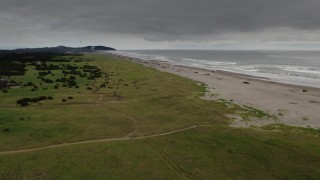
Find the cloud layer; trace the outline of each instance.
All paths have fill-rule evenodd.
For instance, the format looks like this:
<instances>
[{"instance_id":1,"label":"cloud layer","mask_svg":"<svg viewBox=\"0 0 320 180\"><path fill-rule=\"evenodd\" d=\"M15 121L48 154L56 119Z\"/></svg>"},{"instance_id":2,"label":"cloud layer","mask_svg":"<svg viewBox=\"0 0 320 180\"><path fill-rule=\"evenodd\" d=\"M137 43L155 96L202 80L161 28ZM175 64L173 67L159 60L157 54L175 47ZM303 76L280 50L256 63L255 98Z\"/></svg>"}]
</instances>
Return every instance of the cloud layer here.
<instances>
[{"instance_id":1,"label":"cloud layer","mask_svg":"<svg viewBox=\"0 0 320 180\"><path fill-rule=\"evenodd\" d=\"M314 0L160 0L76 0L0 0L0 46L4 46L4 43L14 46L21 44L36 44L57 42L78 44L82 41L93 43L103 43L102 39L116 42L118 39L125 38L137 42L142 47L151 42L157 44L184 41L196 42L211 41L246 41L261 42L320 41L320 0Z\"/></svg>"}]
</instances>

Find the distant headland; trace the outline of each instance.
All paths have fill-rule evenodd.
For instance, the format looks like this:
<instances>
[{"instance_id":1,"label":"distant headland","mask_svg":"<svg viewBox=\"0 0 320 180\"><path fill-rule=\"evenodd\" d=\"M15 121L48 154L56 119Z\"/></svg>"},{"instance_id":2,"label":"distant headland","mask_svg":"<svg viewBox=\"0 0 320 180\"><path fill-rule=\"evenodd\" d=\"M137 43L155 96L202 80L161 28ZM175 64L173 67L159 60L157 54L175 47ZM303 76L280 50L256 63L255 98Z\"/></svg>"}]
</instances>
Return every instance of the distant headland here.
<instances>
[{"instance_id":1,"label":"distant headland","mask_svg":"<svg viewBox=\"0 0 320 180\"><path fill-rule=\"evenodd\" d=\"M56 53L60 54L73 53L81 53L99 51L115 51L116 49L110 47L102 46L94 46L76 47L58 46L56 47L50 47L32 48L25 48L10 50L0 50L0 53Z\"/></svg>"}]
</instances>

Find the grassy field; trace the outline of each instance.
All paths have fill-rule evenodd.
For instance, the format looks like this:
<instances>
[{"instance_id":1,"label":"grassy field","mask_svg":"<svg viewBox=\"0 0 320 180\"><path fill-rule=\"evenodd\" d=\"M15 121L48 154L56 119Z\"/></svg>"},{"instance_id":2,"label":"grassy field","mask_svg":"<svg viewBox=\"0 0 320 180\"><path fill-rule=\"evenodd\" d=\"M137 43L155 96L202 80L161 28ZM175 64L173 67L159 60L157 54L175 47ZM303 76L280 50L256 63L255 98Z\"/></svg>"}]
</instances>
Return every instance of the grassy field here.
<instances>
[{"instance_id":1,"label":"grassy field","mask_svg":"<svg viewBox=\"0 0 320 180\"><path fill-rule=\"evenodd\" d=\"M218 179L318 179L320 175L320 142L318 131L313 131L279 126L245 129L228 127L230 120L226 115L242 109L238 108L229 108L222 102L208 101L198 98L205 93L205 88L190 80L127 61L99 55L90 54L80 57L91 61L75 62L72 56L63 58L71 60L63 64L89 65L99 67L106 76L90 80L76 76L76 81L80 88L53 88L54 84L45 84L36 78L37 70L30 66L25 76L11 77L17 81L30 81L39 86L38 91L31 91L29 87L12 89L7 93L0 93L0 175L0 179ZM66 143L109 138L128 138L120 141L98 142L70 145L26 152L14 152L15 150L28 149ZM24 107L15 104L18 99L28 97L36 97L41 95L52 96L54 100L47 100ZM163 136L135 139L130 138L161 134L193 126L202 125L195 128ZM60 70L54 70L52 80L64 77ZM1 153L11 151L8 155ZM249 114L244 110L247 119ZM99 87L105 83L106 87ZM66 98L66 102L61 101Z\"/></svg>"}]
</instances>

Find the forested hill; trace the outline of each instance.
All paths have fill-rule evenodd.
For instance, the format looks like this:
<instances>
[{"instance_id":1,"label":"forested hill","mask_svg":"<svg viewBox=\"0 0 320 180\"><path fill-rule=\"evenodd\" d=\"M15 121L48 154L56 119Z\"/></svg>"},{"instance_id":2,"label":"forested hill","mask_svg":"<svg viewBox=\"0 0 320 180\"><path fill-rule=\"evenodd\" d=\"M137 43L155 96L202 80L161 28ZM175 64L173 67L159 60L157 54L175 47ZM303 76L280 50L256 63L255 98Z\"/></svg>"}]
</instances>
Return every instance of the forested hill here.
<instances>
[{"instance_id":1,"label":"forested hill","mask_svg":"<svg viewBox=\"0 0 320 180\"><path fill-rule=\"evenodd\" d=\"M73 47L59 46L57 47L52 47L34 48L29 48L10 50L0 50L0 53L42 53L54 53L58 54L75 53L81 53L99 51L113 51L117 49L115 49L110 47L100 46L95 46L77 47Z\"/></svg>"}]
</instances>

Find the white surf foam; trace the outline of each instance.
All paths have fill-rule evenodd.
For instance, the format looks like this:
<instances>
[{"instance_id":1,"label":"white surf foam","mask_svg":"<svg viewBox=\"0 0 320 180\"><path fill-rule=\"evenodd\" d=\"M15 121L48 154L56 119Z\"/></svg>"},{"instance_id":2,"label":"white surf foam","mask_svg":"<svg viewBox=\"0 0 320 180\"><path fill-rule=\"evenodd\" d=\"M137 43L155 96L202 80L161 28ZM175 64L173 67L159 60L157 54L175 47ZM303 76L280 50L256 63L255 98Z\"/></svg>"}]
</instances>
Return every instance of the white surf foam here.
<instances>
[{"instance_id":1,"label":"white surf foam","mask_svg":"<svg viewBox=\"0 0 320 180\"><path fill-rule=\"evenodd\" d=\"M289 65L269 64L242 64L238 62L234 62L223 59L220 60L215 58L216 59L209 60L198 58L193 58L172 56L168 56L151 54L147 54L132 52L115 51L114 53L121 55L135 58L139 58L145 60L154 60L165 61L175 65L183 65L193 67L203 68L211 70L221 70L238 73L259 77L264 79L266 78L272 81L291 84L298 85L308 86L320 88L320 67L300 66ZM256 60L256 62L268 62L266 61ZM269 56L277 57L277 55L271 55ZM287 58L292 58L291 56Z\"/></svg>"}]
</instances>

